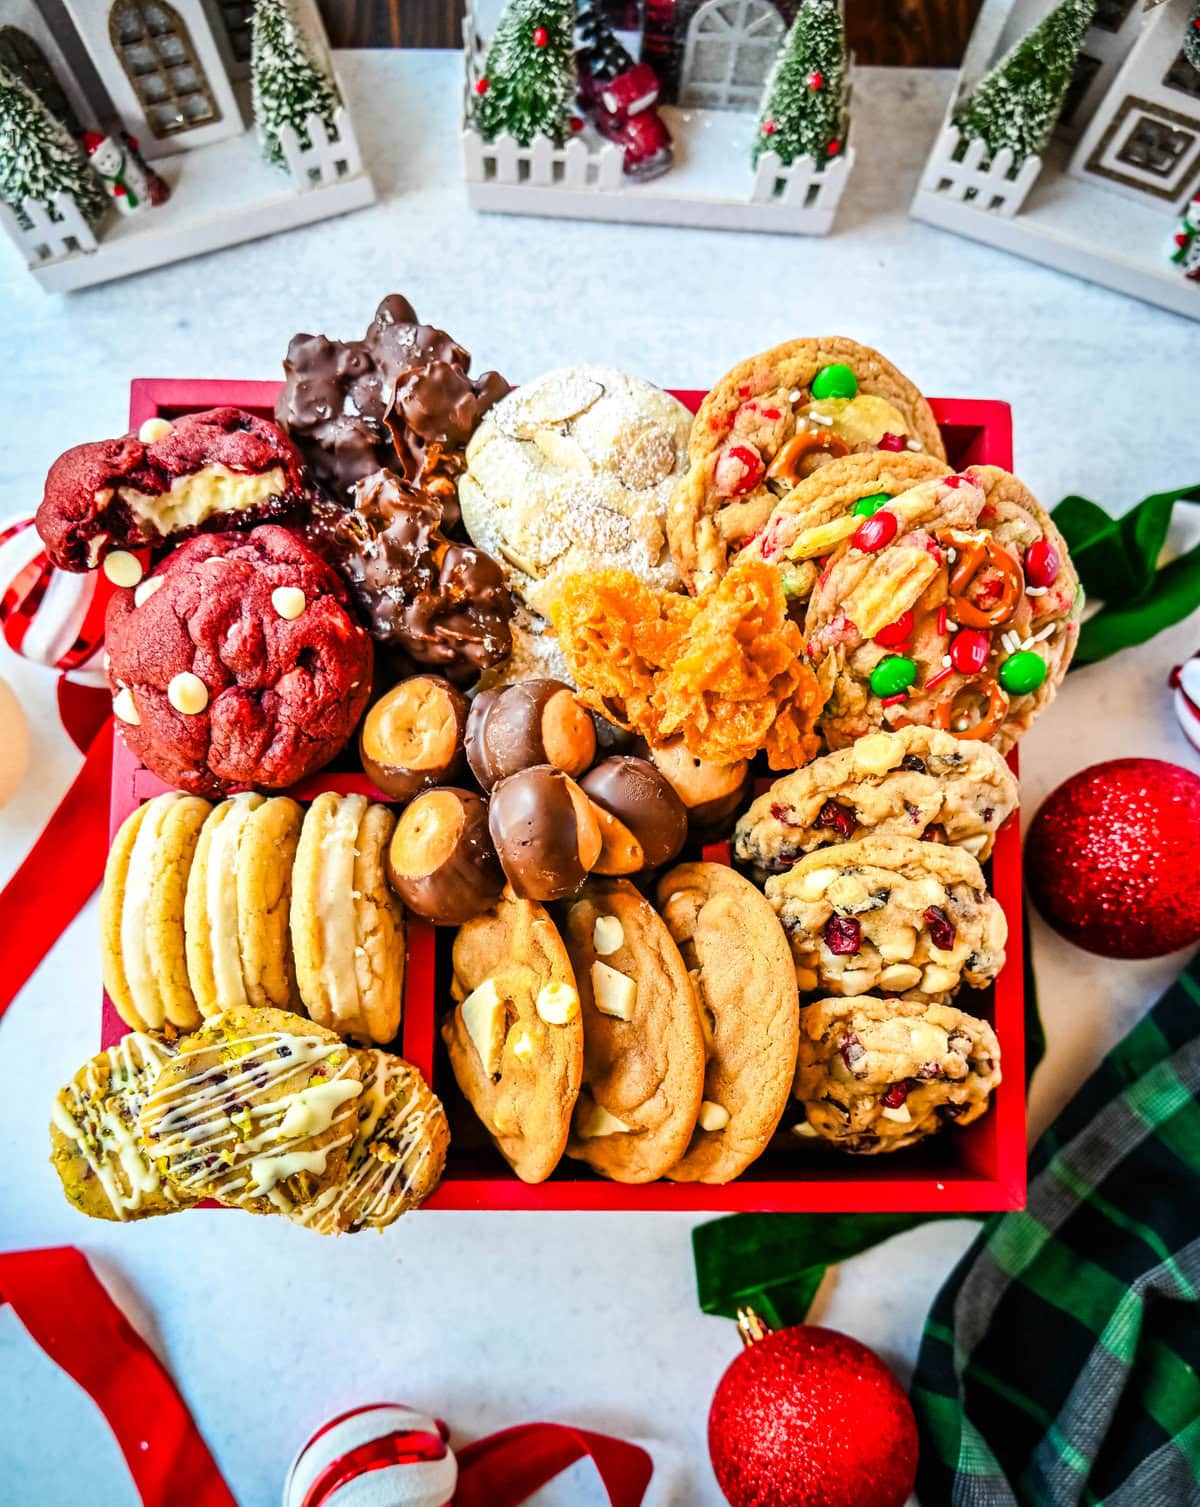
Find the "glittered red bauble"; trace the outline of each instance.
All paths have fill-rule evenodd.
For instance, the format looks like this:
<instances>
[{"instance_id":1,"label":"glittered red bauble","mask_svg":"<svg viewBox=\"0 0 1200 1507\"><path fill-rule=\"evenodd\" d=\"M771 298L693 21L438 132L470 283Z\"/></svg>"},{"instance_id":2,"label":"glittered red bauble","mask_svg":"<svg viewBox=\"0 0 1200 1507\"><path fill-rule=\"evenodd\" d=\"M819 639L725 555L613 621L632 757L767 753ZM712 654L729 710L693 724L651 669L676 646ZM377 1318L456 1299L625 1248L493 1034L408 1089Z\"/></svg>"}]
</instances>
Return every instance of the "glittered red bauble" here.
<instances>
[{"instance_id":1,"label":"glittered red bauble","mask_svg":"<svg viewBox=\"0 0 1200 1507\"><path fill-rule=\"evenodd\" d=\"M1044 802L1030 825L1025 851L1025 876L1033 901L1048 923L1076 945L1103 956L1128 959L1155 957L1200 940L1200 775L1160 760L1127 758L1089 766L1061 784Z\"/></svg>"},{"instance_id":2,"label":"glittered red bauble","mask_svg":"<svg viewBox=\"0 0 1200 1507\"><path fill-rule=\"evenodd\" d=\"M709 1417L709 1450L718 1484L732 1507L903 1507L914 1486L918 1451L916 1427L907 1397L895 1377L870 1349L842 1333L803 1324L764 1335L735 1359L717 1387Z\"/></svg>"}]
</instances>

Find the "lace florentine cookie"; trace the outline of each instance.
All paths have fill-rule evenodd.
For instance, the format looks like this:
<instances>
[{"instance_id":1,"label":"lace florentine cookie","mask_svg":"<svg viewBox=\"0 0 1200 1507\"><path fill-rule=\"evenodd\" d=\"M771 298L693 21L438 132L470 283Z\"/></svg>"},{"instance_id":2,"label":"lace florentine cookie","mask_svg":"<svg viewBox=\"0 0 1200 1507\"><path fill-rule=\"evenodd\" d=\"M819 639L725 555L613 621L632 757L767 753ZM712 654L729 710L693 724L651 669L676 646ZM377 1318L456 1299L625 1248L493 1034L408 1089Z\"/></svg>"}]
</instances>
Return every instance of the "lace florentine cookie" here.
<instances>
[{"instance_id":1,"label":"lace florentine cookie","mask_svg":"<svg viewBox=\"0 0 1200 1507\"><path fill-rule=\"evenodd\" d=\"M963 848L893 836L873 835L810 853L787 872L768 879L765 892L790 938L800 992L850 996L882 991L944 1002L964 983L980 989L995 979L1004 963L1007 923L1000 905L989 895L979 863Z\"/></svg>"},{"instance_id":2,"label":"lace florentine cookie","mask_svg":"<svg viewBox=\"0 0 1200 1507\"><path fill-rule=\"evenodd\" d=\"M688 590L700 591L723 575L734 555L765 526L778 500L825 463L859 451L918 452L945 461L942 439L931 409L916 387L879 353L844 337L793 340L738 364L709 392L696 417L688 446L688 471L672 497L668 525L671 550Z\"/></svg>"},{"instance_id":3,"label":"lace florentine cookie","mask_svg":"<svg viewBox=\"0 0 1200 1507\"><path fill-rule=\"evenodd\" d=\"M841 749L872 730L914 723L938 727L966 740L986 740L1005 753L1052 699L1068 667L1078 635L1079 584L1062 536L1021 481L996 467L984 466L915 485L866 515L828 559L809 599L804 625L808 652L828 697L820 723L828 745Z\"/></svg>"},{"instance_id":4,"label":"lace florentine cookie","mask_svg":"<svg viewBox=\"0 0 1200 1507\"><path fill-rule=\"evenodd\" d=\"M893 835L961 845L982 863L990 855L996 832L1018 805L1018 783L1001 755L987 743L959 740L949 733L914 724L897 731L868 734L847 748L827 755L775 782L739 819L734 834L734 857L760 875L785 872L812 850L871 835Z\"/></svg>"},{"instance_id":5,"label":"lace florentine cookie","mask_svg":"<svg viewBox=\"0 0 1200 1507\"><path fill-rule=\"evenodd\" d=\"M849 1152L868 1154L894 1151L914 1144L948 1124L963 1126L980 1117L989 1106L991 1093L1001 1081L999 1044L989 1023L947 1005L889 998L861 997L817 1000L800 1010L800 1049L794 1092L800 1111L791 1133L811 1144L826 1143Z\"/></svg>"}]
</instances>

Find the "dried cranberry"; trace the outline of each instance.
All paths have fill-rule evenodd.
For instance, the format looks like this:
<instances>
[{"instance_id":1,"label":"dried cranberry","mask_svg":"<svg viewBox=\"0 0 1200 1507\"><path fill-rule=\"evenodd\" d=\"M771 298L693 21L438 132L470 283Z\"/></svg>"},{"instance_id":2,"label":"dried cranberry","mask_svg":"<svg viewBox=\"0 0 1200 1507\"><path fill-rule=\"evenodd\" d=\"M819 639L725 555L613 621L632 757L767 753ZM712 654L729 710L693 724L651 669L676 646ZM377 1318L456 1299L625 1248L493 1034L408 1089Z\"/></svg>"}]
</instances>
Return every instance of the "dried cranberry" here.
<instances>
[{"instance_id":1,"label":"dried cranberry","mask_svg":"<svg viewBox=\"0 0 1200 1507\"><path fill-rule=\"evenodd\" d=\"M920 757L913 754L909 754L904 757L901 763L901 769L914 772L926 773L926 764Z\"/></svg>"},{"instance_id":2,"label":"dried cranberry","mask_svg":"<svg viewBox=\"0 0 1200 1507\"><path fill-rule=\"evenodd\" d=\"M990 807L985 807L981 814L981 818L985 825L990 825L994 817L994 808Z\"/></svg>"},{"instance_id":3,"label":"dried cranberry","mask_svg":"<svg viewBox=\"0 0 1200 1507\"><path fill-rule=\"evenodd\" d=\"M877 448L886 451L899 452L907 449L907 441L904 435L887 432L881 436L877 444Z\"/></svg>"},{"instance_id":4,"label":"dried cranberry","mask_svg":"<svg viewBox=\"0 0 1200 1507\"><path fill-rule=\"evenodd\" d=\"M917 1080L926 1081L944 1077L940 1064L936 1061L930 1061L923 1064L916 1074Z\"/></svg>"},{"instance_id":5,"label":"dried cranberry","mask_svg":"<svg viewBox=\"0 0 1200 1507\"><path fill-rule=\"evenodd\" d=\"M937 906L929 906L924 913L924 920L929 930L933 945L943 951L951 950L955 944L956 930L943 909Z\"/></svg>"},{"instance_id":6,"label":"dried cranberry","mask_svg":"<svg viewBox=\"0 0 1200 1507\"><path fill-rule=\"evenodd\" d=\"M770 811L772 818L784 825L794 827L802 825L794 819L794 811L781 803L776 802L771 804Z\"/></svg>"},{"instance_id":7,"label":"dried cranberry","mask_svg":"<svg viewBox=\"0 0 1200 1507\"><path fill-rule=\"evenodd\" d=\"M920 821L920 812L918 807L912 802L906 801L904 803L905 810L910 820L916 823Z\"/></svg>"},{"instance_id":8,"label":"dried cranberry","mask_svg":"<svg viewBox=\"0 0 1200 1507\"><path fill-rule=\"evenodd\" d=\"M931 823L924 831L921 838L922 841L946 844L949 840L944 826L939 823Z\"/></svg>"},{"instance_id":9,"label":"dried cranberry","mask_svg":"<svg viewBox=\"0 0 1200 1507\"><path fill-rule=\"evenodd\" d=\"M843 840L849 841L853 836L856 826L855 817L849 810L835 801L829 800L824 803L818 815L816 825L820 828L830 828L836 831Z\"/></svg>"},{"instance_id":10,"label":"dried cranberry","mask_svg":"<svg viewBox=\"0 0 1200 1507\"><path fill-rule=\"evenodd\" d=\"M886 1108L895 1109L903 1105L908 1097L908 1086L906 1081L900 1081L889 1086L882 1096L882 1103Z\"/></svg>"},{"instance_id":11,"label":"dried cranberry","mask_svg":"<svg viewBox=\"0 0 1200 1507\"><path fill-rule=\"evenodd\" d=\"M861 927L859 922L852 917L834 915L827 922L824 931L824 939L831 953L840 956L849 956L858 952L861 942Z\"/></svg>"},{"instance_id":12,"label":"dried cranberry","mask_svg":"<svg viewBox=\"0 0 1200 1507\"><path fill-rule=\"evenodd\" d=\"M858 1064L865 1060L867 1053L855 1033L849 1032L843 1037L839 1047L840 1054L848 1071L855 1075Z\"/></svg>"}]
</instances>

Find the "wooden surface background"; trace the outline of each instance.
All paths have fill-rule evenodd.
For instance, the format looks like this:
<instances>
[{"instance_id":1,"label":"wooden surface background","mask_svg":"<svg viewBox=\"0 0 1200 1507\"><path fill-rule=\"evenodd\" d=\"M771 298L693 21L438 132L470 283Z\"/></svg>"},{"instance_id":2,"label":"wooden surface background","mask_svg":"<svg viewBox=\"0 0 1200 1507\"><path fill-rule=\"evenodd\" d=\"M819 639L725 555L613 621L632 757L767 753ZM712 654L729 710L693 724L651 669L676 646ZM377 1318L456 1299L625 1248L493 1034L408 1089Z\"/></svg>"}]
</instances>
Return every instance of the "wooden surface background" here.
<instances>
[{"instance_id":1,"label":"wooden surface background","mask_svg":"<svg viewBox=\"0 0 1200 1507\"><path fill-rule=\"evenodd\" d=\"M981 0L846 0L847 38L858 62L865 64L956 67L959 63ZM319 0L334 45L348 47L457 47L461 36L462 0Z\"/></svg>"}]
</instances>

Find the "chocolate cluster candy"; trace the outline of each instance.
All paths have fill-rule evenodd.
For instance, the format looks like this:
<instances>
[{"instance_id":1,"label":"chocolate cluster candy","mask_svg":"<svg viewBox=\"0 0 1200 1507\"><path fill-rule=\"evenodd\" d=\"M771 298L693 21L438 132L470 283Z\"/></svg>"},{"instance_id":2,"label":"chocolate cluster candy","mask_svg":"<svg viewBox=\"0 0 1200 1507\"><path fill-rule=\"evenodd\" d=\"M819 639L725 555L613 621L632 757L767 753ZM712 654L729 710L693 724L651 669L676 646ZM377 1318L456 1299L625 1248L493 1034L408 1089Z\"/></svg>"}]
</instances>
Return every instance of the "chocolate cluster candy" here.
<instances>
[{"instance_id":1,"label":"chocolate cluster candy","mask_svg":"<svg viewBox=\"0 0 1200 1507\"><path fill-rule=\"evenodd\" d=\"M686 807L665 777L650 762L636 757L616 756L601 761L579 783L595 809L602 838L602 851L593 866L594 872L606 875L628 875L667 864L681 851L687 837L688 823Z\"/></svg>"},{"instance_id":2,"label":"chocolate cluster candy","mask_svg":"<svg viewBox=\"0 0 1200 1507\"><path fill-rule=\"evenodd\" d=\"M578 702L571 687L555 679L535 679L484 691L475 696L466 730L466 754L472 773L486 792L499 781L533 765L548 764L576 777L589 767L596 753L596 733L592 717Z\"/></svg>"},{"instance_id":3,"label":"chocolate cluster candy","mask_svg":"<svg viewBox=\"0 0 1200 1507\"><path fill-rule=\"evenodd\" d=\"M392 686L368 711L359 730L359 750L364 770L378 790L394 801L408 802L423 790L440 785L452 785L461 773L463 761L463 738L469 709L466 697L446 680L434 675L417 675Z\"/></svg>"},{"instance_id":4,"label":"chocolate cluster candy","mask_svg":"<svg viewBox=\"0 0 1200 1507\"><path fill-rule=\"evenodd\" d=\"M453 787L440 787L420 793L401 814L389 846L386 865L390 885L412 912L439 925L462 925L490 907L503 890L504 878L489 836L487 805L477 793Z\"/></svg>"},{"instance_id":5,"label":"chocolate cluster candy","mask_svg":"<svg viewBox=\"0 0 1200 1507\"><path fill-rule=\"evenodd\" d=\"M521 898L542 901L558 900L577 893L602 852L600 825L590 801L573 779L551 765L538 765L509 776L493 787L489 808L489 830L504 873L514 893Z\"/></svg>"},{"instance_id":6,"label":"chocolate cluster candy","mask_svg":"<svg viewBox=\"0 0 1200 1507\"><path fill-rule=\"evenodd\" d=\"M494 371L470 378L470 354L443 331L421 323L403 295L391 294L382 301L362 341L336 341L321 335L297 334L291 340L284 364L285 382L276 405L277 421L293 438L316 478L337 500L346 501L355 484L384 466L442 500L447 527L458 525L456 479L463 468L463 451L482 415L510 389L508 383Z\"/></svg>"},{"instance_id":7,"label":"chocolate cluster candy","mask_svg":"<svg viewBox=\"0 0 1200 1507\"><path fill-rule=\"evenodd\" d=\"M749 780L749 763L744 760L727 765L703 760L693 755L680 740L648 750L648 756L670 784L687 810L689 825L694 832L713 833L729 823L744 798Z\"/></svg>"},{"instance_id":8,"label":"chocolate cluster candy","mask_svg":"<svg viewBox=\"0 0 1200 1507\"><path fill-rule=\"evenodd\" d=\"M512 646L510 622L515 608L496 561L479 549L447 539L442 530L443 510L438 500L388 471L377 471L353 487L353 507L344 509L329 503L316 504L306 529L309 540L342 574L374 640L402 651L418 665L435 670L452 680L466 682L507 658Z\"/></svg>"}]
</instances>

